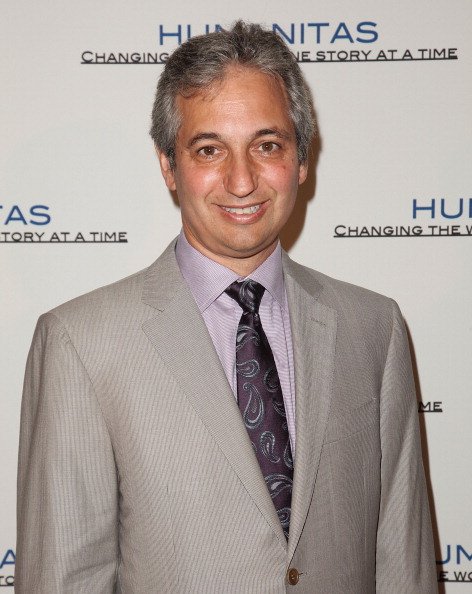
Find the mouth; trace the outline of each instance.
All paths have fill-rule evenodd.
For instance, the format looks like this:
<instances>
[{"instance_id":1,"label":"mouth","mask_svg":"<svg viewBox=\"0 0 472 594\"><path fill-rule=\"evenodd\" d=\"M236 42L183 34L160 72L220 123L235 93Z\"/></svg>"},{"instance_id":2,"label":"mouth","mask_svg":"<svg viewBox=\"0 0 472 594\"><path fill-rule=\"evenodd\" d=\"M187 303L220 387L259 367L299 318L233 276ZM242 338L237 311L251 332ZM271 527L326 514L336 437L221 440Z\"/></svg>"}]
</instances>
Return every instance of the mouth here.
<instances>
[{"instance_id":1,"label":"mouth","mask_svg":"<svg viewBox=\"0 0 472 594\"><path fill-rule=\"evenodd\" d=\"M244 207L227 207L221 206L222 209L227 212L232 214L243 215L253 214L259 211L261 207L261 204L257 204L255 205Z\"/></svg>"}]
</instances>

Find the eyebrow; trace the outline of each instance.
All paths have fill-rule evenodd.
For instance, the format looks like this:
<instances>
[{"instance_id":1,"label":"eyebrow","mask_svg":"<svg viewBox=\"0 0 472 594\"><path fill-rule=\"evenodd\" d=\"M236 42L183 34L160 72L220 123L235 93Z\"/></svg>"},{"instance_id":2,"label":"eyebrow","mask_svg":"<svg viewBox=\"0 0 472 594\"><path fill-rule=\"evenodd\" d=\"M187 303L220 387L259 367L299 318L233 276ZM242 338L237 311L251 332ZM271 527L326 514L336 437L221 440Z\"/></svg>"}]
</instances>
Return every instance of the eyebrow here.
<instances>
[{"instance_id":1,"label":"eyebrow","mask_svg":"<svg viewBox=\"0 0 472 594\"><path fill-rule=\"evenodd\" d=\"M257 130L253 136L253 140L262 136L275 136L282 139L289 140L291 137L291 135L285 131L277 128L265 128L263 129ZM216 140L221 141L222 139L220 135L214 132L203 132L199 133L192 137L188 145L189 148L193 146L200 141L205 140Z\"/></svg>"},{"instance_id":2,"label":"eyebrow","mask_svg":"<svg viewBox=\"0 0 472 594\"><path fill-rule=\"evenodd\" d=\"M188 145L190 147L191 147L201 140L221 140L221 138L217 133L207 132L202 132L192 137Z\"/></svg>"},{"instance_id":3,"label":"eyebrow","mask_svg":"<svg viewBox=\"0 0 472 594\"><path fill-rule=\"evenodd\" d=\"M256 132L253 138L257 138L261 136L271 135L282 139L289 140L291 137L291 135L285 131L277 128L269 128L265 129L262 129Z\"/></svg>"}]
</instances>

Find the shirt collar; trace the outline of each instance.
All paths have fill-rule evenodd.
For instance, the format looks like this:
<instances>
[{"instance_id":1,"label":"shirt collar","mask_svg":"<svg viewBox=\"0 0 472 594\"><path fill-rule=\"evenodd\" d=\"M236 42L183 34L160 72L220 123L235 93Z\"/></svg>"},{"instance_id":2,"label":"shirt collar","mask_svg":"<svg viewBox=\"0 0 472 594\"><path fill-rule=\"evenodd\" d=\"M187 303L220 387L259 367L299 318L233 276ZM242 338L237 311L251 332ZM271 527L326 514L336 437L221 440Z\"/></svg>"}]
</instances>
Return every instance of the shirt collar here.
<instances>
[{"instance_id":1,"label":"shirt collar","mask_svg":"<svg viewBox=\"0 0 472 594\"><path fill-rule=\"evenodd\" d=\"M230 284L237 280L244 280L237 273L214 261L207 257L190 245L182 229L177 241L175 251L177 262L181 272L191 291L201 313L207 309L225 290ZM264 262L247 277L262 284L265 288L284 310L286 306L286 299L282 263L282 251L279 241L276 248Z\"/></svg>"}]
</instances>

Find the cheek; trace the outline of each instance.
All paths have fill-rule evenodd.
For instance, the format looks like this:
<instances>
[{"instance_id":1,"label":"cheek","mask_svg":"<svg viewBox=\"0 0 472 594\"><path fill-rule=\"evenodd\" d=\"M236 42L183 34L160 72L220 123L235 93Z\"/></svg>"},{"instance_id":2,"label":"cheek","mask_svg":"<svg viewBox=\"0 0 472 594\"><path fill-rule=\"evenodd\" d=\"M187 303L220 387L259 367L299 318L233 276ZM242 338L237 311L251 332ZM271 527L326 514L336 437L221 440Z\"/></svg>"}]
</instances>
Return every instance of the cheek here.
<instances>
[{"instance_id":1,"label":"cheek","mask_svg":"<svg viewBox=\"0 0 472 594\"><path fill-rule=\"evenodd\" d=\"M281 197L290 200L297 191L298 187L298 167L295 171L294 166L288 165L281 165L277 168L273 168L268 174L266 178L269 184L277 190Z\"/></svg>"},{"instance_id":2,"label":"cheek","mask_svg":"<svg viewBox=\"0 0 472 594\"><path fill-rule=\"evenodd\" d=\"M201 200L219 186L220 182L220 177L217 171L203 168L193 168L195 169L190 169L181 177L177 186L177 190L182 192L191 199Z\"/></svg>"}]
</instances>

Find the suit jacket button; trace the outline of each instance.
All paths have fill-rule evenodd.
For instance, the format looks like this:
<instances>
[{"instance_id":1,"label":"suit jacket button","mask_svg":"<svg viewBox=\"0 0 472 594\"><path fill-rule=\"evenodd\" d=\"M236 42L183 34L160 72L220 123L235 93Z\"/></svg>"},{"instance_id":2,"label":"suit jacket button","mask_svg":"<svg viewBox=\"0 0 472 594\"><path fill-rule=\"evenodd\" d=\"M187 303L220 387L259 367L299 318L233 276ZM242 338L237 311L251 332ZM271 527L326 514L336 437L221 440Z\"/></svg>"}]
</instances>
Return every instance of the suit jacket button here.
<instances>
[{"instance_id":1,"label":"suit jacket button","mask_svg":"<svg viewBox=\"0 0 472 594\"><path fill-rule=\"evenodd\" d=\"M290 585L295 585L298 583L300 575L298 570L295 568L290 568L287 573L287 578Z\"/></svg>"}]
</instances>

